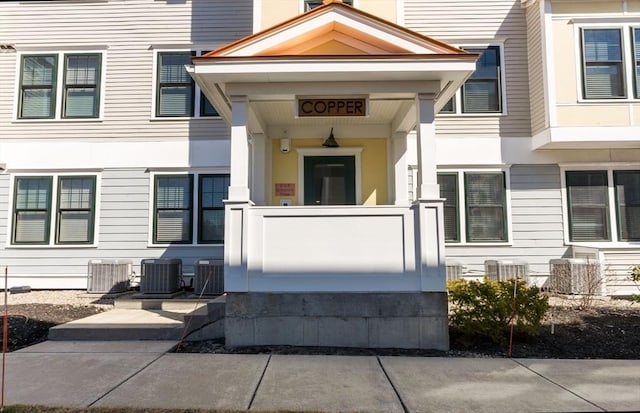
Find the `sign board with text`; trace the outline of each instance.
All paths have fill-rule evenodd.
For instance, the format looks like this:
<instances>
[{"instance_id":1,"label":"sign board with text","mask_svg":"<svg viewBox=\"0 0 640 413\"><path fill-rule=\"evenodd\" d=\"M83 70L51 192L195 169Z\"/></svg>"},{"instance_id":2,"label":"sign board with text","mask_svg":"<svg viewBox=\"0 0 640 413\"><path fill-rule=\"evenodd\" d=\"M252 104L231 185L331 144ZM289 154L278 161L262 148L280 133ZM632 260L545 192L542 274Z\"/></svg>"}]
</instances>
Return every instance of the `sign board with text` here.
<instances>
[{"instance_id":1,"label":"sign board with text","mask_svg":"<svg viewBox=\"0 0 640 413\"><path fill-rule=\"evenodd\" d=\"M297 107L298 117L344 117L348 116L357 117L362 117L367 116L367 99L363 97L329 98L309 98L297 97Z\"/></svg>"}]
</instances>

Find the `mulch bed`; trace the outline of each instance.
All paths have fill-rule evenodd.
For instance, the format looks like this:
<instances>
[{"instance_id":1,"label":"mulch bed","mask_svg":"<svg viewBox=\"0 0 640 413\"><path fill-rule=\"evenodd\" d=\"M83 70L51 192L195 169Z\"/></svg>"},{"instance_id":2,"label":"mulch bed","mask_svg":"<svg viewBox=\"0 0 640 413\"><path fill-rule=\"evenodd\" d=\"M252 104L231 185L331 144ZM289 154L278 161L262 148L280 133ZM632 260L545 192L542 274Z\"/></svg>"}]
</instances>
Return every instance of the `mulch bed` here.
<instances>
[{"instance_id":1,"label":"mulch bed","mask_svg":"<svg viewBox=\"0 0 640 413\"><path fill-rule=\"evenodd\" d=\"M539 334L534 337L515 336L512 357L535 358L577 358L640 359L640 304L625 308L599 306L588 309L564 306L552 306ZM288 346L267 346L226 349L222 340L214 340L182 343L179 352L212 353L259 353L284 354L388 355L441 356L472 357L505 357L508 350L493 343L485 337L464 335L454 327L450 327L451 350L447 352L415 350L381 349L292 347ZM104 309L94 306L35 304L9 305L9 352L47 340L48 328L59 324L99 313Z\"/></svg>"},{"instance_id":2,"label":"mulch bed","mask_svg":"<svg viewBox=\"0 0 640 413\"><path fill-rule=\"evenodd\" d=\"M41 342L46 341L49 328L54 326L102 312L101 308L93 306L61 305L42 304L17 304L8 306L8 351L14 351ZM4 319L4 307L0 306L1 315L0 320ZM2 343L2 337L0 333L0 343Z\"/></svg>"}]
</instances>

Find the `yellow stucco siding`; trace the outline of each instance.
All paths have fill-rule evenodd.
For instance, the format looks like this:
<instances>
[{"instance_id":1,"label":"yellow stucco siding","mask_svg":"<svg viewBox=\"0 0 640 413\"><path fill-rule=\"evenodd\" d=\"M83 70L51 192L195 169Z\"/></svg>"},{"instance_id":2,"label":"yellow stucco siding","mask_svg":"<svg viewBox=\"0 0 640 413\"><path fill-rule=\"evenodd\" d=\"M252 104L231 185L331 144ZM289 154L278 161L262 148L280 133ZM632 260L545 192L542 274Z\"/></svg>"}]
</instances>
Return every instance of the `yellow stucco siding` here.
<instances>
[{"instance_id":1,"label":"yellow stucco siding","mask_svg":"<svg viewBox=\"0 0 640 413\"><path fill-rule=\"evenodd\" d=\"M397 22L397 9L396 0L360 0L358 4L360 9L364 11L386 20L395 23Z\"/></svg>"},{"instance_id":2,"label":"yellow stucco siding","mask_svg":"<svg viewBox=\"0 0 640 413\"><path fill-rule=\"evenodd\" d=\"M299 15L300 0L262 0L260 30L266 29L281 23L284 21Z\"/></svg>"},{"instance_id":3,"label":"yellow stucco siding","mask_svg":"<svg viewBox=\"0 0 640 413\"><path fill-rule=\"evenodd\" d=\"M569 20L564 20L553 21L553 52L556 82L556 91L557 103L575 103L578 99L577 83L578 69L576 66L576 57L577 53L574 32L574 27Z\"/></svg>"},{"instance_id":4,"label":"yellow stucco siding","mask_svg":"<svg viewBox=\"0 0 640 413\"><path fill-rule=\"evenodd\" d=\"M612 13L623 13L623 0L605 0L598 2L583 1L569 2L552 2L552 10L553 14L579 14Z\"/></svg>"},{"instance_id":5,"label":"yellow stucco siding","mask_svg":"<svg viewBox=\"0 0 640 413\"><path fill-rule=\"evenodd\" d=\"M625 104L587 105L561 106L557 107L557 112L558 126L570 127L593 126L630 126L630 118L629 107Z\"/></svg>"},{"instance_id":6,"label":"yellow stucco siding","mask_svg":"<svg viewBox=\"0 0 640 413\"><path fill-rule=\"evenodd\" d=\"M387 163L387 148L385 139L339 139L342 148L355 147L362 148L361 157L361 197L363 205L383 205L388 204ZM285 154L280 151L280 142L276 138L272 143L272 205L280 205L281 199L290 199L293 205L297 205L302 183L298 182L298 154L296 149L303 148L321 148L322 139L291 139L290 152ZM295 194L291 196L276 196L275 186L280 183L295 183Z\"/></svg>"}]
</instances>

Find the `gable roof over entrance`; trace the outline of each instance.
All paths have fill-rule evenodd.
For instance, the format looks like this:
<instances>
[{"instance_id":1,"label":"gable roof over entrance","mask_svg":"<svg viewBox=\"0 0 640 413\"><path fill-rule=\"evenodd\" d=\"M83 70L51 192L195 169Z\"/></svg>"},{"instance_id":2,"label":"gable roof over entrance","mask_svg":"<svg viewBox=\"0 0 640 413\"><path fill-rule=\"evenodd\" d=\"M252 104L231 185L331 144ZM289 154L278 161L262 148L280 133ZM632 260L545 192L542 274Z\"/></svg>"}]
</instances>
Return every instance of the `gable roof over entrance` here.
<instances>
[{"instance_id":1,"label":"gable roof over entrance","mask_svg":"<svg viewBox=\"0 0 640 413\"><path fill-rule=\"evenodd\" d=\"M315 89L329 93L376 93L376 90L367 89L367 85L378 84L378 92L392 93L386 97L411 99L417 93L429 93L435 96L436 110L443 106L474 70L478 56L402 27L347 5L338 0L325 0L323 5L268 29L246 37L194 59L189 71L203 91L216 107L223 118L229 121L231 115L229 97L233 94L247 94L258 100L269 98L294 99L296 94L314 90L310 85L323 84ZM333 92L325 88L330 83L337 86Z\"/></svg>"}]
</instances>

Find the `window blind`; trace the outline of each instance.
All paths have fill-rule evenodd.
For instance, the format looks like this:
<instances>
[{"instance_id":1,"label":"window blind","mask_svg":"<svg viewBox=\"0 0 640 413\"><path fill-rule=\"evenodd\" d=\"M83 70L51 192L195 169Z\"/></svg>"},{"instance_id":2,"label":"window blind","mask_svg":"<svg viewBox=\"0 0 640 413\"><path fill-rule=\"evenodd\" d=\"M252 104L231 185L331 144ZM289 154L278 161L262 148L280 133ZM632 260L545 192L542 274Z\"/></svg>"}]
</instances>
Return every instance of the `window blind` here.
<instances>
[{"instance_id":1,"label":"window blind","mask_svg":"<svg viewBox=\"0 0 640 413\"><path fill-rule=\"evenodd\" d=\"M472 242L507 241L506 226L506 197L504 173L465 173L466 212L467 228L467 241Z\"/></svg>"},{"instance_id":2,"label":"window blind","mask_svg":"<svg viewBox=\"0 0 640 413\"><path fill-rule=\"evenodd\" d=\"M607 171L571 171L566 173L566 182L569 213L569 229L571 241L602 241L611 239L608 222L607 199Z\"/></svg>"}]
</instances>

